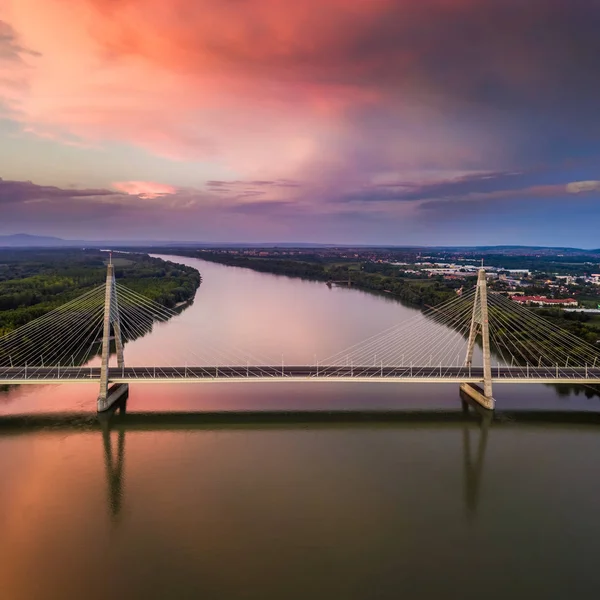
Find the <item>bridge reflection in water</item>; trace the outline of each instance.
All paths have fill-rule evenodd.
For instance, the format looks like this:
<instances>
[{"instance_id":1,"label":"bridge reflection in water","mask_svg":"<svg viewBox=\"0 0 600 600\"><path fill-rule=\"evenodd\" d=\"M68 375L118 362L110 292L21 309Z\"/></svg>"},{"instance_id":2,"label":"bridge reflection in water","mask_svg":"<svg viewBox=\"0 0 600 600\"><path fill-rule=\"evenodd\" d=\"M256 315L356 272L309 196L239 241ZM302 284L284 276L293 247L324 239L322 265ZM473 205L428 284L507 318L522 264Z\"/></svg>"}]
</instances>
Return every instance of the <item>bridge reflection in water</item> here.
<instances>
[{"instance_id":1,"label":"bridge reflection in water","mask_svg":"<svg viewBox=\"0 0 600 600\"><path fill-rule=\"evenodd\" d=\"M600 413L581 412L521 411L487 412L463 394L462 411L279 411L203 412L127 413L125 403L120 404L120 412L105 414L103 419L89 413L48 414L20 416L6 416L0 419L0 436L35 434L41 430L48 430L78 433L95 431L100 435L104 456L107 507L111 519L117 522L123 507L125 488L126 433L158 431L209 431L233 429L258 430L294 430L312 428L366 428L375 426L397 429L410 428L419 425L445 426L457 429L462 441L465 516L470 520L476 516L480 503L486 452L493 427L510 428L523 425L533 426L538 425L565 428L584 425L600 426Z\"/></svg>"},{"instance_id":2,"label":"bridge reflection in water","mask_svg":"<svg viewBox=\"0 0 600 600\"><path fill-rule=\"evenodd\" d=\"M102 421L102 435L108 497L107 497L110 516L115 520L119 515L122 507L123 493L123 481L125 450L125 444L126 428L121 428L116 433L116 444L113 445L114 436L112 434L109 420L107 419Z\"/></svg>"}]
</instances>

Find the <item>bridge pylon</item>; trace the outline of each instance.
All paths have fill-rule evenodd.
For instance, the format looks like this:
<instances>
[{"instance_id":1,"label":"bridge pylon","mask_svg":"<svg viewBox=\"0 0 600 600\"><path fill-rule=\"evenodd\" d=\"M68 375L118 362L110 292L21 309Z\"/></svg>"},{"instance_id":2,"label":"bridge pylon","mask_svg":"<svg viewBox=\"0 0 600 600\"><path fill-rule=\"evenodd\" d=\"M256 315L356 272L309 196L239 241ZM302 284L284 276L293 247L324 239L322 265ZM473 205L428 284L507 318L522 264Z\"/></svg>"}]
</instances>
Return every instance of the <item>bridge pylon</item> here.
<instances>
[{"instance_id":1,"label":"bridge pylon","mask_svg":"<svg viewBox=\"0 0 600 600\"><path fill-rule=\"evenodd\" d=\"M128 391L128 384L117 384L109 387L109 372L111 337L111 327L113 332L117 357L117 364L120 368L124 368L124 357L116 287L115 283L114 266L110 257L107 269L104 308L100 390L97 401L97 409L99 413L110 409L114 403L125 395Z\"/></svg>"},{"instance_id":2,"label":"bridge pylon","mask_svg":"<svg viewBox=\"0 0 600 600\"><path fill-rule=\"evenodd\" d=\"M482 267L478 273L478 278L474 301L468 344L464 366L471 367L474 348L477 337L481 334L483 357L483 389L470 383L464 383L459 387L470 397L485 408L493 410L495 406L495 401L493 397L490 341L489 334L489 324L486 271Z\"/></svg>"}]
</instances>

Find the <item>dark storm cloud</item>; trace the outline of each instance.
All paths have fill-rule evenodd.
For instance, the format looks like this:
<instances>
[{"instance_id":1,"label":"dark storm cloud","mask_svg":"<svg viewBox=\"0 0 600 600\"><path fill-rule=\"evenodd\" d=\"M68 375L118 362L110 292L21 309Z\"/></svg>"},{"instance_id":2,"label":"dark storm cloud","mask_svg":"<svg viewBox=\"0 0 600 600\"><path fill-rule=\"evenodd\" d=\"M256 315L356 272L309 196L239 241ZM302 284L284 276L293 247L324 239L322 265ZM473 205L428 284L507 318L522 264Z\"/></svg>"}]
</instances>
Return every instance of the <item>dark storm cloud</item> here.
<instances>
[{"instance_id":1,"label":"dark storm cloud","mask_svg":"<svg viewBox=\"0 0 600 600\"><path fill-rule=\"evenodd\" d=\"M300 187L299 183L292 180L282 179L276 180L251 180L247 181L237 180L228 181L224 180L210 180L206 182L206 186L210 188L216 188L216 192L219 188L234 186L275 187Z\"/></svg>"},{"instance_id":2,"label":"dark storm cloud","mask_svg":"<svg viewBox=\"0 0 600 600\"><path fill-rule=\"evenodd\" d=\"M58 200L73 199L89 197L112 196L116 195L114 191L102 189L72 189L38 185L28 181L10 181L0 178L0 204L15 204L33 201L44 200Z\"/></svg>"},{"instance_id":3,"label":"dark storm cloud","mask_svg":"<svg viewBox=\"0 0 600 600\"><path fill-rule=\"evenodd\" d=\"M466 176L423 183L409 182L395 182L366 186L359 190L342 195L334 199L335 203L414 202L419 201L431 201L421 206L430 208L438 207L451 200L459 203L463 200L492 201L504 198L525 197L533 196L540 197L544 195L553 196L558 192L566 194L578 191L584 193L597 190L600 185L594 177L600 170L593 164L584 163L560 169L542 168L519 172L491 172L470 174Z\"/></svg>"},{"instance_id":4,"label":"dark storm cloud","mask_svg":"<svg viewBox=\"0 0 600 600\"><path fill-rule=\"evenodd\" d=\"M531 173L503 172L493 173L476 174L447 180L442 180L429 183L399 182L373 185L339 197L334 201L339 203L406 202L445 198L454 198L471 194L488 194L496 192L507 192L520 189L528 185L532 178Z\"/></svg>"}]
</instances>

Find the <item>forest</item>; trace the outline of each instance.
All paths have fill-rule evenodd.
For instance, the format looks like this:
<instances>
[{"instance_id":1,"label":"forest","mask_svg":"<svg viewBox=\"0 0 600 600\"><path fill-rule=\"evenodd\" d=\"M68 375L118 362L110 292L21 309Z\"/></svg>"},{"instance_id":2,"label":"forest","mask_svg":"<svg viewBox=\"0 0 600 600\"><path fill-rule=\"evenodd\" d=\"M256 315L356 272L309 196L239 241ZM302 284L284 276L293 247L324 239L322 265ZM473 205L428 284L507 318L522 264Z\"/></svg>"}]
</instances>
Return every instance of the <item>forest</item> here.
<instances>
[{"instance_id":1,"label":"forest","mask_svg":"<svg viewBox=\"0 0 600 600\"><path fill-rule=\"evenodd\" d=\"M96 287L105 281L108 253L97 250L60 249L10 250L0 250L0 336L5 334ZM200 273L194 268L169 262L143 254L115 254L113 260L117 281L163 305L171 308L180 303L192 299L201 282Z\"/></svg>"}]
</instances>

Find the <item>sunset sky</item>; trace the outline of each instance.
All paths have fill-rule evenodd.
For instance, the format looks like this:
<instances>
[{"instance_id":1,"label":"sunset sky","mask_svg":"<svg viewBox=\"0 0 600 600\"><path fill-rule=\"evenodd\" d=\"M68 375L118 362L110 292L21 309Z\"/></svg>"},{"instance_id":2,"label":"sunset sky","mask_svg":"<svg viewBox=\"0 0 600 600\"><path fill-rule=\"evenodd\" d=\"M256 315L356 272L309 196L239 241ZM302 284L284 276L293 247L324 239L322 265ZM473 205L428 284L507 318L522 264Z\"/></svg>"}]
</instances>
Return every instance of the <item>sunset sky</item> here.
<instances>
[{"instance_id":1,"label":"sunset sky","mask_svg":"<svg viewBox=\"0 0 600 600\"><path fill-rule=\"evenodd\" d=\"M27 233L91 239L142 239L223 242L293 242L456 245L511 244L600 247L600 0L0 0L0 234Z\"/></svg>"}]
</instances>

